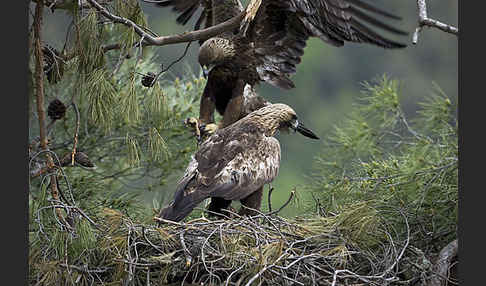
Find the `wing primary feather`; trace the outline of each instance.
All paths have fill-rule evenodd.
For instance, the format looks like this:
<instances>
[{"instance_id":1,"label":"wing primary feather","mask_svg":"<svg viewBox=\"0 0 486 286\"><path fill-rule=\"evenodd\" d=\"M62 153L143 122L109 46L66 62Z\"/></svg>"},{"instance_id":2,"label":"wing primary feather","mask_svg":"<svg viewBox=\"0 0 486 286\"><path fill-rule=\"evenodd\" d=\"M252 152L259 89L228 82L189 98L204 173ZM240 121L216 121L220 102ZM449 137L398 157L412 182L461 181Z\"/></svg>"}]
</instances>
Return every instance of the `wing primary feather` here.
<instances>
[{"instance_id":1,"label":"wing primary feather","mask_svg":"<svg viewBox=\"0 0 486 286\"><path fill-rule=\"evenodd\" d=\"M185 25L189 20L198 8L198 5L193 5L186 9L181 15L177 17L176 22L180 24Z\"/></svg>"},{"instance_id":2,"label":"wing primary feather","mask_svg":"<svg viewBox=\"0 0 486 286\"><path fill-rule=\"evenodd\" d=\"M397 20L401 20L402 18L398 16L385 11L378 8L372 5L359 0L348 0L345 2L351 3L359 7L368 11L373 12L380 15L393 19Z\"/></svg>"},{"instance_id":3,"label":"wing primary feather","mask_svg":"<svg viewBox=\"0 0 486 286\"><path fill-rule=\"evenodd\" d=\"M356 32L361 36L365 36L365 38L360 37L360 40L364 42L372 43L376 44L385 48L402 48L406 47L406 44L401 43L386 39L381 36L363 24L353 18L349 21L353 24L351 25L357 28Z\"/></svg>"},{"instance_id":4,"label":"wing primary feather","mask_svg":"<svg viewBox=\"0 0 486 286\"><path fill-rule=\"evenodd\" d=\"M158 6L162 7L166 7L174 4L174 1L172 0L168 0L170 1L161 1L155 4Z\"/></svg>"},{"instance_id":5,"label":"wing primary feather","mask_svg":"<svg viewBox=\"0 0 486 286\"><path fill-rule=\"evenodd\" d=\"M206 16L206 12L207 11L203 10L200 15L198 19L195 24L194 29L195 30L199 30L201 25L204 20Z\"/></svg>"},{"instance_id":6,"label":"wing primary feather","mask_svg":"<svg viewBox=\"0 0 486 286\"><path fill-rule=\"evenodd\" d=\"M349 12L362 20L363 20L371 24L381 28L390 32L402 35L408 35L408 32L403 31L389 25L372 17L360 10L355 8L356 7L350 7L348 10Z\"/></svg>"},{"instance_id":7,"label":"wing primary feather","mask_svg":"<svg viewBox=\"0 0 486 286\"><path fill-rule=\"evenodd\" d=\"M154 4L158 5L156 6L160 6L164 7L170 5L174 4L173 3L173 0L143 0L143 2Z\"/></svg>"}]
</instances>

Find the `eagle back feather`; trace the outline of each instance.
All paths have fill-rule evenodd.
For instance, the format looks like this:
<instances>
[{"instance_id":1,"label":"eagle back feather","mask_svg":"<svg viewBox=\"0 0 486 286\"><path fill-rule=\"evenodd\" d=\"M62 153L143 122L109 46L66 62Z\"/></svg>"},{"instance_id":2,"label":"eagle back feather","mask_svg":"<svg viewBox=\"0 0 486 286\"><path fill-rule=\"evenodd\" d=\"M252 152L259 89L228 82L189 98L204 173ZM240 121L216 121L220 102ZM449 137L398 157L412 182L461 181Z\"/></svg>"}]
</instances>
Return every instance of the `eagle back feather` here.
<instances>
[{"instance_id":1,"label":"eagle back feather","mask_svg":"<svg viewBox=\"0 0 486 286\"><path fill-rule=\"evenodd\" d=\"M192 209L205 199L211 197L217 197L229 200L240 200L246 197L264 185L271 182L278 174L280 161L280 143L273 137L267 137L257 125L244 120L240 120L228 128L219 129L210 137L204 141L192 159L177 187L173 202L160 213L163 218L177 221L182 219L189 214Z\"/></svg>"}]
</instances>

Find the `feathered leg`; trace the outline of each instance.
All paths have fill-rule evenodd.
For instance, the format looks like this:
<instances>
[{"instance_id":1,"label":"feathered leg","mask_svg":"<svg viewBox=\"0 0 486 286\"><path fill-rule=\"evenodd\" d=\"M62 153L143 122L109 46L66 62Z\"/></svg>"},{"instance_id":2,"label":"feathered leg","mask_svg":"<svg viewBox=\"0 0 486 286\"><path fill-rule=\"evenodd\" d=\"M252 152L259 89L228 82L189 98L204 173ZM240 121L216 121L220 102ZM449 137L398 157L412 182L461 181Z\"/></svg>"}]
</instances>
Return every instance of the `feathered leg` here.
<instances>
[{"instance_id":1,"label":"feathered leg","mask_svg":"<svg viewBox=\"0 0 486 286\"><path fill-rule=\"evenodd\" d=\"M263 193L263 186L245 198L241 199L240 201L242 205L243 205L240 209L239 214L242 215L247 215L249 216L258 214L255 211L251 210L252 209L260 210ZM243 207L244 206L248 207L247 208Z\"/></svg>"},{"instance_id":2,"label":"feathered leg","mask_svg":"<svg viewBox=\"0 0 486 286\"><path fill-rule=\"evenodd\" d=\"M245 81L241 79L238 79L236 84L232 92L232 96L228 103L224 112L223 118L223 122L222 126L223 128L230 125L240 119L242 113L244 100L243 95L245 85Z\"/></svg>"},{"instance_id":3,"label":"feathered leg","mask_svg":"<svg viewBox=\"0 0 486 286\"><path fill-rule=\"evenodd\" d=\"M206 124L214 122L214 118L215 104L211 97L210 93L211 93L209 84L206 84L206 86L201 97L199 118L200 122Z\"/></svg>"}]
</instances>

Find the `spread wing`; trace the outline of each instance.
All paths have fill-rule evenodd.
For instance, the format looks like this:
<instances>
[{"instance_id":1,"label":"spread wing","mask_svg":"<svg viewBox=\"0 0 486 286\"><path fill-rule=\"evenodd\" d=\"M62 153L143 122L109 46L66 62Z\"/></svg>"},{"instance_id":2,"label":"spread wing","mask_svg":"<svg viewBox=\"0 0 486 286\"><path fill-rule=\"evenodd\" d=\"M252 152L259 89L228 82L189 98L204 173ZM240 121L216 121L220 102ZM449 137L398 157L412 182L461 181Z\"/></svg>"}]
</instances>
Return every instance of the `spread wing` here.
<instances>
[{"instance_id":1,"label":"spread wing","mask_svg":"<svg viewBox=\"0 0 486 286\"><path fill-rule=\"evenodd\" d=\"M280 159L280 146L276 138L263 136L248 126L245 128L225 128L219 130L204 142L189 164L185 174L179 183L172 203L161 212L160 216L165 219L180 221L185 217L200 203L205 199L211 197L219 197L228 200L240 200L246 197L267 183L271 182L278 174ZM231 127L240 127L232 125Z\"/></svg>"},{"instance_id":2,"label":"spread wing","mask_svg":"<svg viewBox=\"0 0 486 286\"><path fill-rule=\"evenodd\" d=\"M172 10L178 14L176 21L179 24L185 25L193 16L196 12L200 12L200 13L195 25L194 30L199 30L201 25L204 24L205 28L213 25L212 20L211 22L212 17L208 9L204 9L210 7L205 7L203 0L142 0L148 3L153 3L159 7L172 7Z\"/></svg>"},{"instance_id":3,"label":"spread wing","mask_svg":"<svg viewBox=\"0 0 486 286\"><path fill-rule=\"evenodd\" d=\"M408 34L378 19L376 16L393 19L401 19L361 0L251 0L247 10L247 15L241 29L249 39L255 43L254 56L257 60L256 66L259 74L262 79L272 84L286 89L294 87L288 76L296 72L296 66L300 61L303 54L307 39L311 37L316 37L334 46L342 46L345 42L366 43L385 48L402 48L407 45L386 38L373 29L378 28L395 34L404 35Z\"/></svg>"},{"instance_id":4,"label":"spread wing","mask_svg":"<svg viewBox=\"0 0 486 286\"><path fill-rule=\"evenodd\" d=\"M184 25L198 12L199 14L193 30L199 30L201 26L206 28L223 22L237 15L244 10L240 0L143 0L144 2L153 3L160 7L172 7L172 10L179 15L176 20L177 23Z\"/></svg>"}]
</instances>

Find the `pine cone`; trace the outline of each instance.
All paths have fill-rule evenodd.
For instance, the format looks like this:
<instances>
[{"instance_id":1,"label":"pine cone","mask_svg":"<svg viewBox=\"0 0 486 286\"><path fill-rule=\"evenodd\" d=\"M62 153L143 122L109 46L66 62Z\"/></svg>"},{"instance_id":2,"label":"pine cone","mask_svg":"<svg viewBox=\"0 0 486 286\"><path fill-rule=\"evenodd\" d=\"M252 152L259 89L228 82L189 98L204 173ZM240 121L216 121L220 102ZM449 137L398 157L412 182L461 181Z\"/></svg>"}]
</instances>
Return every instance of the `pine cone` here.
<instances>
[{"instance_id":1,"label":"pine cone","mask_svg":"<svg viewBox=\"0 0 486 286\"><path fill-rule=\"evenodd\" d=\"M86 167L91 168L95 166L90 160L86 154L82 152L78 151L75 154L74 158L75 162L76 163L84 167ZM71 152L68 152L68 153L64 155L62 159L60 160L61 166L65 167L67 166L71 166Z\"/></svg>"},{"instance_id":2,"label":"pine cone","mask_svg":"<svg viewBox=\"0 0 486 286\"><path fill-rule=\"evenodd\" d=\"M55 84L62 78L64 65L62 60L60 60L60 52L53 48L48 45L44 45L42 50L43 54L44 61L43 70L46 75L49 82Z\"/></svg>"},{"instance_id":3,"label":"pine cone","mask_svg":"<svg viewBox=\"0 0 486 286\"><path fill-rule=\"evenodd\" d=\"M147 74L143 76L141 82L143 86L148 87L152 87L155 83L156 74L152 73L153 72L148 72Z\"/></svg>"},{"instance_id":4,"label":"pine cone","mask_svg":"<svg viewBox=\"0 0 486 286\"><path fill-rule=\"evenodd\" d=\"M75 162L85 167L90 167L88 168L94 167L94 165L90 160L86 154L82 152L76 152L75 157Z\"/></svg>"},{"instance_id":5,"label":"pine cone","mask_svg":"<svg viewBox=\"0 0 486 286\"><path fill-rule=\"evenodd\" d=\"M49 103L48 110L48 115L51 119L52 120L57 120L62 118L65 116L66 110L67 109L63 102L58 99L54 99Z\"/></svg>"}]
</instances>

